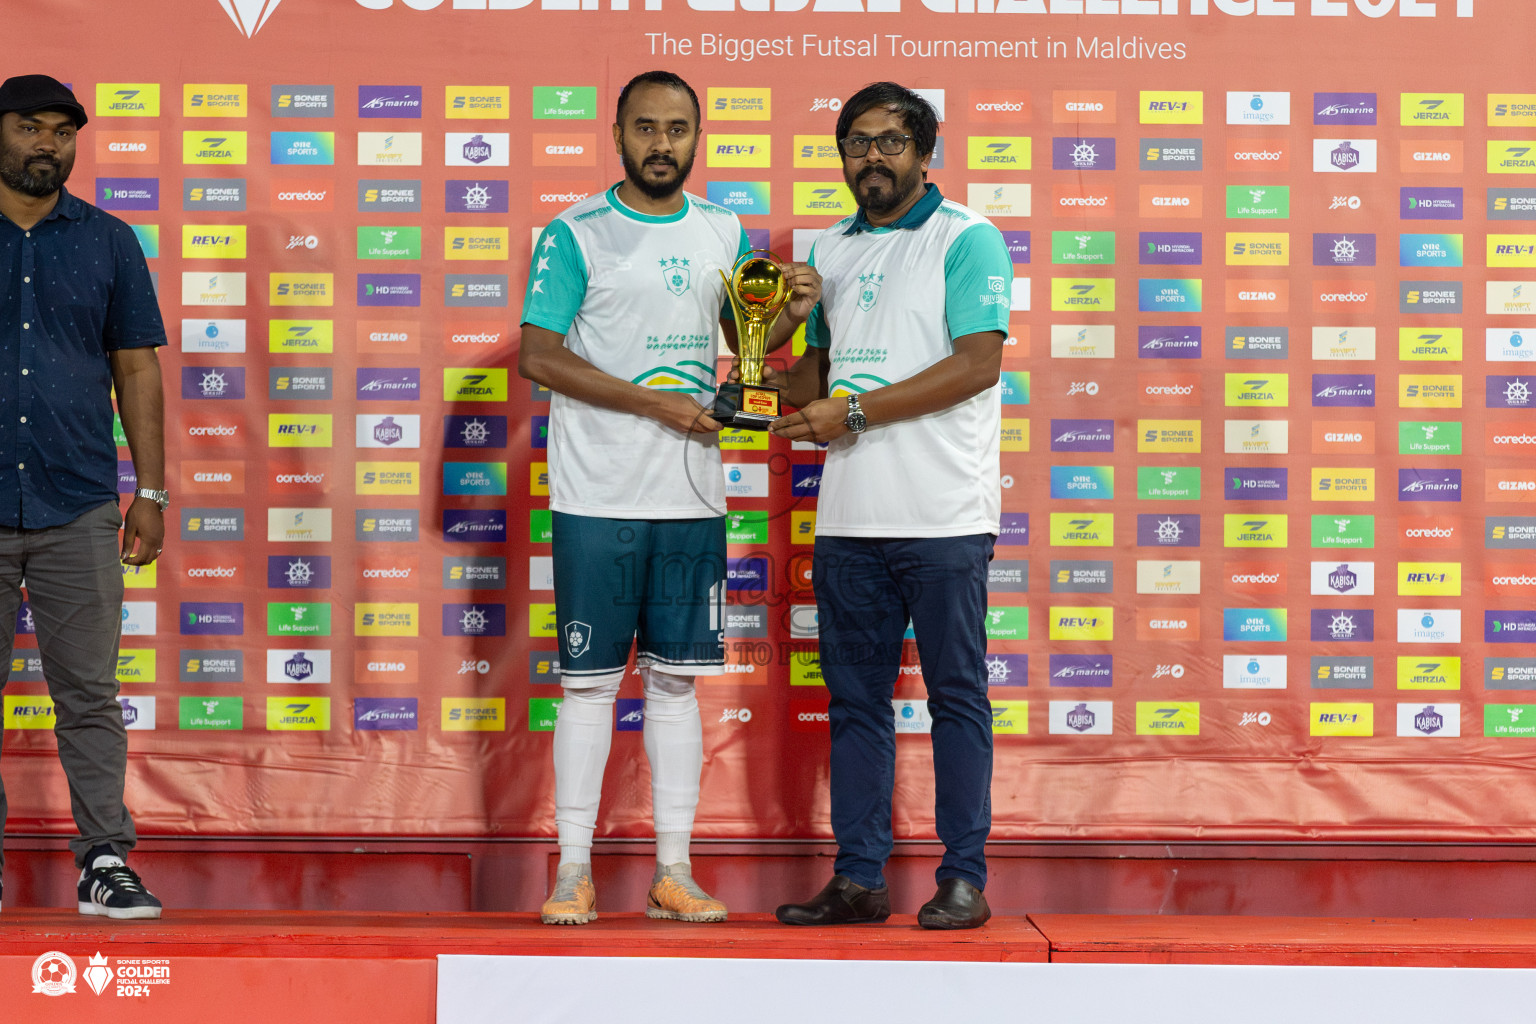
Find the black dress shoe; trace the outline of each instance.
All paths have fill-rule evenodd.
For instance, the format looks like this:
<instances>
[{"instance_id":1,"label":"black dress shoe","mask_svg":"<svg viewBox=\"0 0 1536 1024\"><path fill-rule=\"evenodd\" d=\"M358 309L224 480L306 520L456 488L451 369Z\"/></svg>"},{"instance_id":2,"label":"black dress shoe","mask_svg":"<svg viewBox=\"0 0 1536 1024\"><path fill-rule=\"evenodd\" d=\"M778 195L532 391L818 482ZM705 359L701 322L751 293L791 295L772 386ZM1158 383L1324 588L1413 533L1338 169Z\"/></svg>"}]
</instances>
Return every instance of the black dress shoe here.
<instances>
[{"instance_id":1,"label":"black dress shoe","mask_svg":"<svg viewBox=\"0 0 1536 1024\"><path fill-rule=\"evenodd\" d=\"M845 876L835 874L827 885L811 900L802 904L786 904L777 908L774 914L780 923L788 925L828 925L884 922L891 914L888 890L885 886L872 889L857 885Z\"/></svg>"},{"instance_id":2,"label":"black dress shoe","mask_svg":"<svg viewBox=\"0 0 1536 1024\"><path fill-rule=\"evenodd\" d=\"M948 878L939 882L936 895L919 909L918 922L923 928L944 930L978 928L990 919L991 913L983 892L965 880L956 878Z\"/></svg>"}]
</instances>

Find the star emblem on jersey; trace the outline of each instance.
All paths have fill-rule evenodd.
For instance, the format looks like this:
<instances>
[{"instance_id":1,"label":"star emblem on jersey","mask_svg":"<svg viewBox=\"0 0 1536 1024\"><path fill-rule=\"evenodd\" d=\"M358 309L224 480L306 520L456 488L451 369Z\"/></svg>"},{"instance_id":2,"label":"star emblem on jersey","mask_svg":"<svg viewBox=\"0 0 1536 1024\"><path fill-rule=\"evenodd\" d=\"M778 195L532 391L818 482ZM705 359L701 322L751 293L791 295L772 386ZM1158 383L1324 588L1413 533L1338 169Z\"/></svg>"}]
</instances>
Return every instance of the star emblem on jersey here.
<instances>
[{"instance_id":1,"label":"star emblem on jersey","mask_svg":"<svg viewBox=\"0 0 1536 1024\"><path fill-rule=\"evenodd\" d=\"M681 296L688 292L691 284L691 272L687 258L672 257L659 260L662 275L667 287L674 295Z\"/></svg>"},{"instance_id":2,"label":"star emblem on jersey","mask_svg":"<svg viewBox=\"0 0 1536 1024\"><path fill-rule=\"evenodd\" d=\"M871 272L872 273L859 275L859 283L860 289L858 306L861 310L868 311L874 307L878 299L884 278L883 274Z\"/></svg>"},{"instance_id":3,"label":"star emblem on jersey","mask_svg":"<svg viewBox=\"0 0 1536 1024\"><path fill-rule=\"evenodd\" d=\"M564 627L563 634L568 654L572 658L577 658L586 653L590 646L592 631L592 627L586 623L573 620Z\"/></svg>"}]
</instances>

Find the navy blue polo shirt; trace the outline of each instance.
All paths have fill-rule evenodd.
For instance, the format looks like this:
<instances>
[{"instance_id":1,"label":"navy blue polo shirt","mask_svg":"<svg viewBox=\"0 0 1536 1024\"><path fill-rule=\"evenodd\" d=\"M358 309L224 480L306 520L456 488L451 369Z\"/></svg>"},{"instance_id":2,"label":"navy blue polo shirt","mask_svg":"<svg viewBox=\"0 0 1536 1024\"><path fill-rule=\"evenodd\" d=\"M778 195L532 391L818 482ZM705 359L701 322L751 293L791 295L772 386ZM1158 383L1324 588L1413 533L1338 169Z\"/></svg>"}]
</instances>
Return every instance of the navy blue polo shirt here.
<instances>
[{"instance_id":1,"label":"navy blue polo shirt","mask_svg":"<svg viewBox=\"0 0 1536 1024\"><path fill-rule=\"evenodd\" d=\"M166 335L147 264L134 232L126 223L62 190L54 210L28 232L0 214L0 526L33 529L62 525L117 497L117 450L113 438L112 384L108 353L116 349L166 345Z\"/></svg>"}]
</instances>

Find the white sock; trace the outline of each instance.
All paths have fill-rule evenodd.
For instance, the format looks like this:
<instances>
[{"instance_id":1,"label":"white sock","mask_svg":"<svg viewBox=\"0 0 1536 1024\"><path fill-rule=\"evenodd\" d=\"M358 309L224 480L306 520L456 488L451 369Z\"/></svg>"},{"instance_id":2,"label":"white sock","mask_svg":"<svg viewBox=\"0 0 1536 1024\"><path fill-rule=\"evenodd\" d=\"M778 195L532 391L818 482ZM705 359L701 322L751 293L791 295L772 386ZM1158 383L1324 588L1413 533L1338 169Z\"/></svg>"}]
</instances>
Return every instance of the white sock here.
<instances>
[{"instance_id":1,"label":"white sock","mask_svg":"<svg viewBox=\"0 0 1536 1024\"><path fill-rule=\"evenodd\" d=\"M692 678L670 674L651 667L640 669L646 699L643 739L652 774L653 818L658 842L657 861L663 865L688 861L688 847L700 790L699 782L703 759L702 726Z\"/></svg>"},{"instance_id":2,"label":"white sock","mask_svg":"<svg viewBox=\"0 0 1536 1024\"><path fill-rule=\"evenodd\" d=\"M603 775L610 749L613 727L613 707L619 688L619 682L606 685L584 688L566 688L554 732L553 753L556 781L556 822L562 862L590 862L590 849L596 825Z\"/></svg>"},{"instance_id":3,"label":"white sock","mask_svg":"<svg viewBox=\"0 0 1536 1024\"><path fill-rule=\"evenodd\" d=\"M658 832L656 838L656 858L659 865L664 867L680 863L690 864L689 849L691 836L689 832Z\"/></svg>"}]
</instances>

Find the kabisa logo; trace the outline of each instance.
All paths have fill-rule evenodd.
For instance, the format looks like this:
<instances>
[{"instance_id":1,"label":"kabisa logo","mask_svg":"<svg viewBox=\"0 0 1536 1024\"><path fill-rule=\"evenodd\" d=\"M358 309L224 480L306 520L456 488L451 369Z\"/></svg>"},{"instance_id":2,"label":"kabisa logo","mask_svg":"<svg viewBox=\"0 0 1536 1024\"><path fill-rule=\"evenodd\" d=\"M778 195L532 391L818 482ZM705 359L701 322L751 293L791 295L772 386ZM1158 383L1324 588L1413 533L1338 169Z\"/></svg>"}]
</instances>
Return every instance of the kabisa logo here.
<instances>
[{"instance_id":1,"label":"kabisa logo","mask_svg":"<svg viewBox=\"0 0 1536 1024\"><path fill-rule=\"evenodd\" d=\"M248 38L253 37L264 25L280 4L281 0L218 0L220 5L243 34Z\"/></svg>"}]
</instances>

